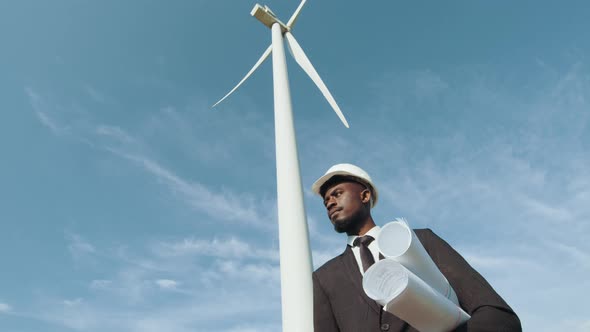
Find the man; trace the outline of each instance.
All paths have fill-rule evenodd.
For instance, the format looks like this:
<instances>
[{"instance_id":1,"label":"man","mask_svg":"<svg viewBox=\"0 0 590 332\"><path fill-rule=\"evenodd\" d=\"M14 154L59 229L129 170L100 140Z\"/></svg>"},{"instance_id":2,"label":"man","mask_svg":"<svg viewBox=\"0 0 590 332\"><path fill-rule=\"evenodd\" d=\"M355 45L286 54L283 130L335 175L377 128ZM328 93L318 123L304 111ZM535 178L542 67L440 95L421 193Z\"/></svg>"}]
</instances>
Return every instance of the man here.
<instances>
[{"instance_id":1,"label":"man","mask_svg":"<svg viewBox=\"0 0 590 332\"><path fill-rule=\"evenodd\" d=\"M313 273L314 297L314 326L316 332L328 332L417 331L405 322L385 310L365 294L362 285L362 276L369 265L380 258L375 239L379 233L380 228L374 224L371 214L371 209L377 202L378 192L369 175L359 167L349 164L339 164L333 166L312 186L312 190L322 197L329 217L336 231L348 234L348 244L344 252L326 263ZM472 317L454 331L503 331L507 332L521 331L520 321L515 313L478 272L473 269L453 248L429 229L416 229L415 233L437 266L455 290L461 306Z\"/></svg>"}]
</instances>

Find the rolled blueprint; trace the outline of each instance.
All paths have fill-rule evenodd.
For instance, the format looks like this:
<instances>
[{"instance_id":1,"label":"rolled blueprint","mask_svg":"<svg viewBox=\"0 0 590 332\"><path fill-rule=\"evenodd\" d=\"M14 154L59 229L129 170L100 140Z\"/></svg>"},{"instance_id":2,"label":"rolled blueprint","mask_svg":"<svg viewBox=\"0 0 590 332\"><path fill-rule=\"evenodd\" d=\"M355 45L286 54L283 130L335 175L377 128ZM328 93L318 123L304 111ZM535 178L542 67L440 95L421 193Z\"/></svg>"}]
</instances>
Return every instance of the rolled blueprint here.
<instances>
[{"instance_id":1,"label":"rolled blueprint","mask_svg":"<svg viewBox=\"0 0 590 332\"><path fill-rule=\"evenodd\" d=\"M469 315L458 306L431 287L401 264L391 259L383 259L370 267L365 273L363 279L363 288L368 296L383 306L385 310L405 321L420 332L445 332L454 330L457 326L469 319Z\"/></svg>"},{"instance_id":2,"label":"rolled blueprint","mask_svg":"<svg viewBox=\"0 0 590 332\"><path fill-rule=\"evenodd\" d=\"M457 305L459 304L456 294L445 277L440 271L426 251L414 232L404 219L399 219L383 226L377 238L377 243L380 251L384 256L400 263L433 288Z\"/></svg>"}]
</instances>

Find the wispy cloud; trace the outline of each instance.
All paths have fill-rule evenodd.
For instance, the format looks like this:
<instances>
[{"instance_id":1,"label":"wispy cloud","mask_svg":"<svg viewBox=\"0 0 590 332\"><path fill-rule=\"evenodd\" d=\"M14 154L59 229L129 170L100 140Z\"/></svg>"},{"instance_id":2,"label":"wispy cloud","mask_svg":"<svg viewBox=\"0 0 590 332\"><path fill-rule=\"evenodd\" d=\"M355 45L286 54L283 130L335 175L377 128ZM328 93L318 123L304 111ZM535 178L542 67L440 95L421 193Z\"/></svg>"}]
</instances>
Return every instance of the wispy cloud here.
<instances>
[{"instance_id":1,"label":"wispy cloud","mask_svg":"<svg viewBox=\"0 0 590 332\"><path fill-rule=\"evenodd\" d=\"M571 221L573 216L567 208L558 206L535 199L528 197L524 196L519 199L522 204L523 208L530 213L533 217L542 218L545 220L551 220L557 224L565 222Z\"/></svg>"},{"instance_id":2,"label":"wispy cloud","mask_svg":"<svg viewBox=\"0 0 590 332\"><path fill-rule=\"evenodd\" d=\"M422 70L424 71L419 71L414 74L413 73L415 90L414 91L416 98L420 100L427 98L432 98L437 96L444 92L448 87L449 89L449 84L443 80L440 76L429 70Z\"/></svg>"},{"instance_id":3,"label":"wispy cloud","mask_svg":"<svg viewBox=\"0 0 590 332\"><path fill-rule=\"evenodd\" d=\"M106 125L98 125L96 128L96 133L100 135L110 137L122 143L138 143L138 140L133 137L119 127Z\"/></svg>"},{"instance_id":4,"label":"wispy cloud","mask_svg":"<svg viewBox=\"0 0 590 332\"><path fill-rule=\"evenodd\" d=\"M105 150L132 162L165 186L188 206L205 213L216 220L245 223L270 230L276 226L270 221L276 218L274 199L268 199L263 196L255 196L248 193L237 193L229 188L221 188L217 191L209 188L198 181L185 179L171 169L166 167L151 153L147 143L118 126L96 123L89 118L84 117L84 113L76 110L61 109L56 103L52 104L31 88L25 90L33 107L42 123L57 135L67 134L74 139L81 141L95 148ZM202 141L186 123L174 108L168 107L163 109L161 113L154 115L157 119L148 122L147 127L154 126L160 128L161 117L170 124L166 133L172 133L171 137L191 135L190 142L198 142ZM219 146L213 146L214 153L208 153L209 157L226 149ZM69 113L75 114L74 118L67 121L59 121ZM195 150L188 142L185 147ZM197 147L196 150L204 150Z\"/></svg>"},{"instance_id":5,"label":"wispy cloud","mask_svg":"<svg viewBox=\"0 0 590 332\"><path fill-rule=\"evenodd\" d=\"M496 270L504 270L511 267L521 269L539 269L542 267L539 263L527 258L510 256L503 256L488 254L475 253L465 250L467 251L461 251L464 258L477 269Z\"/></svg>"},{"instance_id":6,"label":"wispy cloud","mask_svg":"<svg viewBox=\"0 0 590 332\"><path fill-rule=\"evenodd\" d=\"M256 325L250 324L242 323L238 325L228 329L220 330L220 332L273 332L281 330L281 326L277 324L273 325L269 324L262 324Z\"/></svg>"},{"instance_id":7,"label":"wispy cloud","mask_svg":"<svg viewBox=\"0 0 590 332\"><path fill-rule=\"evenodd\" d=\"M47 127L55 134L61 134L67 131L67 127L61 127L51 118L45 113L43 111L37 110L36 113L41 123Z\"/></svg>"},{"instance_id":8,"label":"wispy cloud","mask_svg":"<svg viewBox=\"0 0 590 332\"><path fill-rule=\"evenodd\" d=\"M82 298L76 298L74 299L66 299L62 301L63 304L68 307L78 306L82 304L83 300Z\"/></svg>"},{"instance_id":9,"label":"wispy cloud","mask_svg":"<svg viewBox=\"0 0 590 332\"><path fill-rule=\"evenodd\" d=\"M12 308L9 304L0 302L0 314L5 313L11 312Z\"/></svg>"},{"instance_id":10,"label":"wispy cloud","mask_svg":"<svg viewBox=\"0 0 590 332\"><path fill-rule=\"evenodd\" d=\"M96 251L95 247L79 235L71 232L66 232L66 238L69 242L68 246L68 250L74 258L81 258L90 254L94 254Z\"/></svg>"},{"instance_id":11,"label":"wispy cloud","mask_svg":"<svg viewBox=\"0 0 590 332\"><path fill-rule=\"evenodd\" d=\"M127 246L117 249L100 248L75 232L66 232L67 247L73 258L92 262L94 267L109 265L111 269L105 270L96 278L87 281L87 290L76 297L44 299L31 308L30 317L80 331L131 331L144 332L168 330L178 331L203 331L232 329L232 323L226 322L222 312L246 319L259 316L264 325L250 324L233 327L234 330L245 329L263 330L279 324L277 319L269 323L267 316L280 317L278 249L274 247L261 247L236 236L227 236L212 239L189 236L181 239L151 242L144 253L135 253ZM173 108L166 108L140 130L143 136L134 135L121 127L99 123L84 117L75 122L60 121L63 117L45 100L43 111L47 116L45 125L55 134L62 133L62 128L68 128L67 135L76 140L89 142L94 149L106 151L136 166L180 201L195 211L202 212L211 217L212 222L229 222L265 230L275 228L276 213L273 201L246 193L237 193L229 187L213 190L198 181L184 178L157 158L157 154L146 140L146 132L159 132L159 123L167 121L166 131L187 142L187 146L200 139ZM209 157L223 154L223 147L207 144L211 151ZM31 89L29 96L32 104L42 98ZM161 304L156 308L148 304L156 302ZM255 294L266 294L262 298Z\"/></svg>"},{"instance_id":12,"label":"wispy cloud","mask_svg":"<svg viewBox=\"0 0 590 332\"><path fill-rule=\"evenodd\" d=\"M91 289L101 290L108 289L112 284L113 283L112 280L98 279L91 281L90 286Z\"/></svg>"},{"instance_id":13,"label":"wispy cloud","mask_svg":"<svg viewBox=\"0 0 590 332\"><path fill-rule=\"evenodd\" d=\"M138 247L127 249L139 252L134 259L140 263L130 262L130 254L123 255L117 250L106 250L96 258L99 265L107 262L119 267L115 270L103 271L104 279L93 279L88 284L88 292L72 298L45 297L27 313L28 317L82 331L124 331L147 332L169 330L179 331L248 330L266 331L280 325L280 303L279 266L272 249L234 237L222 240L197 240L193 238L147 243L144 248ZM227 313L249 322L237 325L226 321ZM210 246L220 249L232 248L220 255L211 255ZM152 303L159 303L155 308ZM253 321L261 321L260 325Z\"/></svg>"},{"instance_id":14,"label":"wispy cloud","mask_svg":"<svg viewBox=\"0 0 590 332\"><path fill-rule=\"evenodd\" d=\"M234 279L242 280L270 285L278 286L279 276L279 268L278 264L260 263L248 263L238 260L226 260L224 261L218 261L216 265L219 272L219 274L215 277L221 280Z\"/></svg>"},{"instance_id":15,"label":"wispy cloud","mask_svg":"<svg viewBox=\"0 0 590 332\"><path fill-rule=\"evenodd\" d=\"M186 238L181 241L175 242L166 242L158 243L154 248L155 252L163 257L174 256L194 255L199 256L210 256L222 258L232 258L236 259L247 258L252 258L273 261L278 261L278 249L266 249L256 248L244 241L234 236L223 239L216 238L211 240L205 239Z\"/></svg>"},{"instance_id":16,"label":"wispy cloud","mask_svg":"<svg viewBox=\"0 0 590 332\"><path fill-rule=\"evenodd\" d=\"M580 268L590 268L590 254L586 251L583 250L573 245L559 242L551 241L546 243L549 247L562 253L566 255L566 259L570 261L574 265L578 266Z\"/></svg>"},{"instance_id":17,"label":"wispy cloud","mask_svg":"<svg viewBox=\"0 0 590 332\"><path fill-rule=\"evenodd\" d=\"M172 289L172 290L176 289L179 284L177 281L169 279L159 279L154 282L162 289Z\"/></svg>"},{"instance_id":18,"label":"wispy cloud","mask_svg":"<svg viewBox=\"0 0 590 332\"><path fill-rule=\"evenodd\" d=\"M96 88L90 85L84 85L84 90L95 102L100 103L105 103L108 99L104 93L100 91Z\"/></svg>"},{"instance_id":19,"label":"wispy cloud","mask_svg":"<svg viewBox=\"0 0 590 332\"><path fill-rule=\"evenodd\" d=\"M140 166L146 171L154 176L158 180L170 188L173 193L177 194L183 199L185 203L216 218L228 221L244 222L264 228L270 227L271 223L267 222L269 218L269 214L263 214L259 211L268 210L268 205L261 206L260 202L255 200L253 196L246 194L237 195L229 191L221 193L217 193L210 190L203 185L197 182L190 182L183 179L171 171L153 160L144 156L108 148L109 151L133 162Z\"/></svg>"},{"instance_id":20,"label":"wispy cloud","mask_svg":"<svg viewBox=\"0 0 590 332\"><path fill-rule=\"evenodd\" d=\"M45 101L42 98L42 97L31 88L27 87L25 91L29 99L29 101L35 112L41 124L48 128L53 134L57 135L61 135L67 132L68 130L67 126L62 126L56 121L47 113Z\"/></svg>"}]
</instances>

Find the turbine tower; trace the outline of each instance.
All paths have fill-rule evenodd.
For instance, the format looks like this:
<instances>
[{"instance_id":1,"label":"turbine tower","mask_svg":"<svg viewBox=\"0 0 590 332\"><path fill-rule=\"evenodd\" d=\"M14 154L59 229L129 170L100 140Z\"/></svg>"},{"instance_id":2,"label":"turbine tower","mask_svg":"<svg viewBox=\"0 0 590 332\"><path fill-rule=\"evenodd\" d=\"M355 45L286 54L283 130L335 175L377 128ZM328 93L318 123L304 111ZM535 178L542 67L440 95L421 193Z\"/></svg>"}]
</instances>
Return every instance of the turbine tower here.
<instances>
[{"instance_id":1,"label":"turbine tower","mask_svg":"<svg viewBox=\"0 0 590 332\"><path fill-rule=\"evenodd\" d=\"M317 86L345 126L350 127L336 102L291 32L293 27L306 0L302 1L286 24L280 21L268 7L256 4L251 12L252 15L272 30L272 43L242 80L220 100L212 106L214 107L231 95L272 53L275 127L276 168L280 258L282 316L283 332L306 332L313 331L313 301L312 262L299 166L290 92L283 41L285 39L295 60Z\"/></svg>"}]
</instances>

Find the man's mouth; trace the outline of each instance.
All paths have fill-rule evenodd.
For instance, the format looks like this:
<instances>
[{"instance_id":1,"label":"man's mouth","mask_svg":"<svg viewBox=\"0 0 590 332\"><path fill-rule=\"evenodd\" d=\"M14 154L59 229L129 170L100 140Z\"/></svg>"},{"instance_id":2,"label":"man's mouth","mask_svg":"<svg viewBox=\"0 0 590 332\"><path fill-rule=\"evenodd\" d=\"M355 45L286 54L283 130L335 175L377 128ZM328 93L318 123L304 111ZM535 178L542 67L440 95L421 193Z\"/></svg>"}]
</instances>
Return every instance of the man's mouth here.
<instances>
[{"instance_id":1,"label":"man's mouth","mask_svg":"<svg viewBox=\"0 0 590 332\"><path fill-rule=\"evenodd\" d=\"M329 212L329 218L332 219L333 219L334 215L340 211L341 211L341 208L337 208L337 209L332 210L334 211Z\"/></svg>"}]
</instances>

